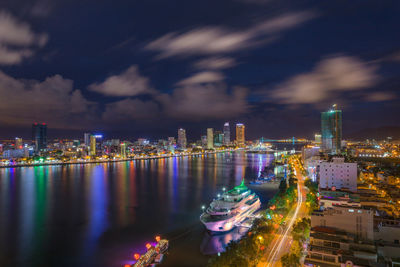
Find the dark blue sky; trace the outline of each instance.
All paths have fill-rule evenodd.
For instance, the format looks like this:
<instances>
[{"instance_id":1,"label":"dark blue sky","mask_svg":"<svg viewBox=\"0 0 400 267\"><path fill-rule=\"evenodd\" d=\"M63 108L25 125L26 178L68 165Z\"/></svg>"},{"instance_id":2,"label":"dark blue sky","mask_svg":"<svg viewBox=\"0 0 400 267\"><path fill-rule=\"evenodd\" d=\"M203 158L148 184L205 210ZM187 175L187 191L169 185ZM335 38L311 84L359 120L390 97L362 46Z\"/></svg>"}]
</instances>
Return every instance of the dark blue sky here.
<instances>
[{"instance_id":1,"label":"dark blue sky","mask_svg":"<svg viewBox=\"0 0 400 267\"><path fill-rule=\"evenodd\" d=\"M301 136L310 137L319 130L320 112L336 102L343 111L344 135L370 127L399 126L400 102L400 36L398 32L400 5L399 1L306 1L258 0L229 0L175 1L153 0L139 1L2 0L0 6L0 137L7 138L16 135L29 137L31 123L37 121L48 122L50 133L63 137L78 136L85 130L102 131L109 137L149 137L156 138L175 135L178 127L185 127L191 140L203 135L207 127L222 128L225 121L246 123L248 138Z\"/></svg>"}]
</instances>

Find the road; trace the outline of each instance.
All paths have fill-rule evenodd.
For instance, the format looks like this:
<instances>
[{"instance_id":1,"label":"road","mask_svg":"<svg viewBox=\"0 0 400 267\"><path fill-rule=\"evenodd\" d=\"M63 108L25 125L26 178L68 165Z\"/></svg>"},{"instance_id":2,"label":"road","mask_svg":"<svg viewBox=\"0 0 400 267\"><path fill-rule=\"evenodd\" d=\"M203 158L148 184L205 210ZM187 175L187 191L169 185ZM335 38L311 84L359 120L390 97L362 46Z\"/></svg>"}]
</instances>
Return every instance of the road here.
<instances>
[{"instance_id":1,"label":"road","mask_svg":"<svg viewBox=\"0 0 400 267\"><path fill-rule=\"evenodd\" d=\"M295 222L299 219L306 216L307 210L305 203L306 197L305 199L306 190L304 184L304 177L302 177L301 172L298 167L297 163L295 163L295 167L297 175L298 181L298 200L296 204L289 213L286 219L286 225L278 229L277 233L275 233L273 239L271 243L266 251L266 255L263 256L266 261L261 261L258 266L271 267L280 265L280 259L284 254L289 252L292 240L291 234L291 230Z\"/></svg>"}]
</instances>

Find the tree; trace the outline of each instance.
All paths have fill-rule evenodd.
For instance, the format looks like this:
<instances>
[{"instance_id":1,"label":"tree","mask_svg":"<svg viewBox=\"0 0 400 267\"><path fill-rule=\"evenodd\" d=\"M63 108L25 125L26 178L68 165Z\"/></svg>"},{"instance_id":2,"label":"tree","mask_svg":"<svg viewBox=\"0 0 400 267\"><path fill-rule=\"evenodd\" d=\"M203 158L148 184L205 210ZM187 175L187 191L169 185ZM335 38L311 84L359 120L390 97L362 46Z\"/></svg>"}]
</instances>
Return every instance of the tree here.
<instances>
[{"instance_id":1,"label":"tree","mask_svg":"<svg viewBox=\"0 0 400 267\"><path fill-rule=\"evenodd\" d=\"M281 260L282 266L289 267L296 267L300 266L300 257L298 255L291 253L289 254L284 254L281 258Z\"/></svg>"},{"instance_id":2,"label":"tree","mask_svg":"<svg viewBox=\"0 0 400 267\"><path fill-rule=\"evenodd\" d=\"M309 236L311 224L311 220L307 218L303 218L294 224L292 231L292 235L293 239L300 242L304 242Z\"/></svg>"},{"instance_id":3,"label":"tree","mask_svg":"<svg viewBox=\"0 0 400 267\"><path fill-rule=\"evenodd\" d=\"M287 188L287 184L285 179L281 179L279 187L279 191L281 195L282 193L282 195L286 192Z\"/></svg>"},{"instance_id":4,"label":"tree","mask_svg":"<svg viewBox=\"0 0 400 267\"><path fill-rule=\"evenodd\" d=\"M310 192L315 193L319 192L318 191L318 185L317 183L312 181L308 178L304 181L306 182L304 183L307 188L308 188Z\"/></svg>"}]
</instances>

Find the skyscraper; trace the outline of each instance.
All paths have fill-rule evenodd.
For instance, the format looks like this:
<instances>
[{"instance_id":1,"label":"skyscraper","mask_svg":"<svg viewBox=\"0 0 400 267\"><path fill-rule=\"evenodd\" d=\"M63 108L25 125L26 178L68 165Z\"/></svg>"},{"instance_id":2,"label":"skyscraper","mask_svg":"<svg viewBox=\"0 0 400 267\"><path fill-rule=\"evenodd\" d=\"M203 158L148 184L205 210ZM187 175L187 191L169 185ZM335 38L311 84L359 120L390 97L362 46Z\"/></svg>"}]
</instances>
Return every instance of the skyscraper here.
<instances>
[{"instance_id":1,"label":"skyscraper","mask_svg":"<svg viewBox=\"0 0 400 267\"><path fill-rule=\"evenodd\" d=\"M186 133L185 129L181 128L178 131L178 147L182 149L185 149L187 145L187 142Z\"/></svg>"},{"instance_id":2,"label":"skyscraper","mask_svg":"<svg viewBox=\"0 0 400 267\"><path fill-rule=\"evenodd\" d=\"M23 147L23 142L22 138L16 137L15 140L15 149L22 149Z\"/></svg>"},{"instance_id":3,"label":"skyscraper","mask_svg":"<svg viewBox=\"0 0 400 267\"><path fill-rule=\"evenodd\" d=\"M213 136L214 138L213 132L213 128L207 128L207 149L213 149L214 145L214 143Z\"/></svg>"},{"instance_id":4,"label":"skyscraper","mask_svg":"<svg viewBox=\"0 0 400 267\"><path fill-rule=\"evenodd\" d=\"M206 148L207 146L207 135L203 135L202 137L201 135L201 144L203 148Z\"/></svg>"},{"instance_id":5,"label":"skyscraper","mask_svg":"<svg viewBox=\"0 0 400 267\"><path fill-rule=\"evenodd\" d=\"M322 139L321 134L317 133L316 135L315 133L315 144L317 145L321 145L321 137Z\"/></svg>"},{"instance_id":6,"label":"skyscraper","mask_svg":"<svg viewBox=\"0 0 400 267\"><path fill-rule=\"evenodd\" d=\"M38 153L39 151L47 148L47 125L44 123L41 124L35 123L32 126L32 139L35 145L35 152Z\"/></svg>"},{"instance_id":7,"label":"skyscraper","mask_svg":"<svg viewBox=\"0 0 400 267\"><path fill-rule=\"evenodd\" d=\"M120 153L121 158L126 158L126 143L121 143L120 147L121 149L121 155Z\"/></svg>"},{"instance_id":8,"label":"skyscraper","mask_svg":"<svg viewBox=\"0 0 400 267\"><path fill-rule=\"evenodd\" d=\"M90 138L91 134L89 133L84 133L84 144L88 147L90 144Z\"/></svg>"},{"instance_id":9,"label":"skyscraper","mask_svg":"<svg viewBox=\"0 0 400 267\"><path fill-rule=\"evenodd\" d=\"M96 137L95 135L91 135L90 138L90 142L89 155L91 156L95 156L96 154Z\"/></svg>"},{"instance_id":10,"label":"skyscraper","mask_svg":"<svg viewBox=\"0 0 400 267\"><path fill-rule=\"evenodd\" d=\"M342 111L337 109L336 103L331 110L321 113L321 119L322 141L322 151L332 154L339 154L341 149L342 131Z\"/></svg>"},{"instance_id":11,"label":"skyscraper","mask_svg":"<svg viewBox=\"0 0 400 267\"><path fill-rule=\"evenodd\" d=\"M214 140L214 146L222 146L223 144L224 138L224 134L220 131L215 131L213 136Z\"/></svg>"},{"instance_id":12,"label":"skyscraper","mask_svg":"<svg viewBox=\"0 0 400 267\"><path fill-rule=\"evenodd\" d=\"M223 131L224 137L224 145L228 145L230 142L230 127L229 122L226 122L224 125Z\"/></svg>"},{"instance_id":13,"label":"skyscraper","mask_svg":"<svg viewBox=\"0 0 400 267\"><path fill-rule=\"evenodd\" d=\"M245 142L245 126L243 124L239 123L237 124L236 125L236 142L238 146L244 146Z\"/></svg>"}]
</instances>

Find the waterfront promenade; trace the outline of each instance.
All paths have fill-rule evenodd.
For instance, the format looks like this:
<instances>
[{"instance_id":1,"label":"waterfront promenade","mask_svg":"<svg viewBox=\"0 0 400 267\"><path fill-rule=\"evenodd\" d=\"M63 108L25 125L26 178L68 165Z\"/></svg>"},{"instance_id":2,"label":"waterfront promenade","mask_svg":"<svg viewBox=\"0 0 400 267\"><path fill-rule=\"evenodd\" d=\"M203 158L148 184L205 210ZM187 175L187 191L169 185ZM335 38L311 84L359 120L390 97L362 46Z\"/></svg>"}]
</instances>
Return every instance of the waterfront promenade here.
<instances>
[{"instance_id":1,"label":"waterfront promenade","mask_svg":"<svg viewBox=\"0 0 400 267\"><path fill-rule=\"evenodd\" d=\"M21 163L7 163L9 164L0 163L0 168L4 168L27 167L41 166L64 165L84 164L103 163L109 163L129 161L148 160L153 159L157 159L177 157L196 156L210 154L222 153L235 151L237 150L221 150L217 151L209 151L189 153L187 152L173 154L163 155L136 156L132 157L123 158L107 159L95 159L91 160L85 159L76 159L68 161L64 161L58 160L37 162Z\"/></svg>"}]
</instances>

